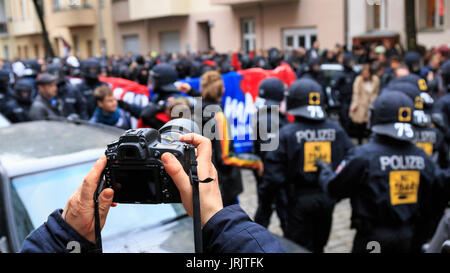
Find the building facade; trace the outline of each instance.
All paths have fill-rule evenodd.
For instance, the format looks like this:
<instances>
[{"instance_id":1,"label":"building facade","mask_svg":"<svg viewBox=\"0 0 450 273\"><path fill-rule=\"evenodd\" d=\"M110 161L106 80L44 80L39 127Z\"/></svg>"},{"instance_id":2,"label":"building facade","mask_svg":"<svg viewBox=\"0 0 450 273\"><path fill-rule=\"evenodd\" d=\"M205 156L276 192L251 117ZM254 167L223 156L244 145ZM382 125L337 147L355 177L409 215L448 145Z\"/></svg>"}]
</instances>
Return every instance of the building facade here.
<instances>
[{"instance_id":1,"label":"building facade","mask_svg":"<svg viewBox=\"0 0 450 273\"><path fill-rule=\"evenodd\" d=\"M113 16L115 23L115 40L117 52L188 52L203 51L213 46L218 52L227 52L240 50L247 51L266 49L273 47L288 49L295 48L302 46L308 48L315 40L319 40L324 47L333 47L337 43L343 43L345 39L345 9L344 0L195 0L169 0L165 1L151 0L123 0L113 2Z\"/></svg>"},{"instance_id":2,"label":"building facade","mask_svg":"<svg viewBox=\"0 0 450 273\"><path fill-rule=\"evenodd\" d=\"M404 0L163 0L40 0L43 10L50 41L57 56L74 55L84 58L102 55L102 37L104 38L107 55L123 55L127 53L174 52L184 53L189 52L205 51L214 46L217 52L245 51L256 51L273 47L284 49L309 48L315 40L319 40L322 48L333 48L336 43L352 45L355 38L390 37L397 37L401 43L406 44ZM41 58L45 56L45 49L42 37L42 30L32 0L0 0L0 58ZM419 43L428 47L450 44L450 0L414 0L416 4L416 14Z\"/></svg>"},{"instance_id":3,"label":"building facade","mask_svg":"<svg viewBox=\"0 0 450 273\"><path fill-rule=\"evenodd\" d=\"M398 35L400 43L405 46L406 42L405 7L404 1L394 0L368 0L364 1L358 0L348 0L348 43L352 44L354 37L374 37ZM428 48L435 47L445 44L450 45L450 0L414 0L416 12L417 43Z\"/></svg>"}]
</instances>

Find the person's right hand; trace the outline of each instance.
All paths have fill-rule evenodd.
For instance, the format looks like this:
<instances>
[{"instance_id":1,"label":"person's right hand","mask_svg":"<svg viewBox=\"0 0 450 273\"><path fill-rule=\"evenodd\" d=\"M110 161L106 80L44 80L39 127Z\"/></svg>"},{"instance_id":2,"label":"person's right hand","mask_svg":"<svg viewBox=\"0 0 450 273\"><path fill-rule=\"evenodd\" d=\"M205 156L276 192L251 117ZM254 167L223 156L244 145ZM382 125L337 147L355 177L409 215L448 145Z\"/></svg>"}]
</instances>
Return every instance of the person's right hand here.
<instances>
[{"instance_id":1,"label":"person's right hand","mask_svg":"<svg viewBox=\"0 0 450 273\"><path fill-rule=\"evenodd\" d=\"M201 216L201 224L203 228L212 216L224 208L218 182L218 174L211 160L212 156L212 146L210 140L202 136L195 134L186 134L188 135L181 136L179 140L197 147L198 178L202 181L211 178L215 180L209 183L200 183L199 189ZM162 161L166 171L175 183L180 193L183 205L187 212L192 217L193 215L193 197L192 186L189 177L184 170L181 164L176 158L175 156L169 153L165 153L162 157Z\"/></svg>"}]
</instances>

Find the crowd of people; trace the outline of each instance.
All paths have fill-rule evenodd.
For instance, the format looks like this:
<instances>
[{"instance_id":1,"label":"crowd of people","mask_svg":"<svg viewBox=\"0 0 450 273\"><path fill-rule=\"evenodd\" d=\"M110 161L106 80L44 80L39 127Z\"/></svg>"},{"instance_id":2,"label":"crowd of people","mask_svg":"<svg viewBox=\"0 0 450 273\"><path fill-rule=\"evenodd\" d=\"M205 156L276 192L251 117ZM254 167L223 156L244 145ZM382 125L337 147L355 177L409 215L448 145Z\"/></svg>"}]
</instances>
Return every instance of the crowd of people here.
<instances>
[{"instance_id":1,"label":"crowd of people","mask_svg":"<svg viewBox=\"0 0 450 273\"><path fill-rule=\"evenodd\" d=\"M386 41L382 44L355 46L350 50L339 44L332 50L322 50L317 40L309 50L301 49L283 52L275 48L252 53L219 54L212 49L204 54L133 56L80 60L72 56L64 59L3 61L0 73L0 112L13 123L58 118L78 119L128 129L132 128L131 117L141 119L144 125L157 129L165 124L157 115L165 112L170 118L173 107L182 106L190 110L193 106L190 97L202 97L203 107L217 104L217 111L201 118L203 125L213 120L220 137L212 140L212 161L217 171L224 206L234 205L242 189L241 168L254 170L258 189L258 208L254 220L265 228L269 225L271 214L275 207L285 236L314 252L322 252L329 238L334 207L339 199L350 198L353 210L352 225L357 231L353 252L366 252L367 242L378 241L385 252L421 252L423 245L431 240L436 230L444 229L450 218L444 214L450 200L449 150L450 140L450 72L449 47L443 46L422 53L406 52ZM278 128L269 128L269 132L275 131L280 141L279 147L272 151L262 151L268 136L257 136L252 155L235 153L226 118L221 109L221 100L225 90L221 74L251 68L276 69L283 62L289 64L297 75L297 81L289 87L276 78L265 79L259 86L259 97L263 102L260 107L286 104L275 114L279 116ZM109 86L99 80L101 76L117 77L134 81L149 88L150 103L144 107L118 100ZM340 64L342 68L328 81L321 64ZM201 90L196 90L180 79L201 78ZM439 251L443 236L439 236L439 242L432 240L428 251ZM326 114L333 110L338 112L339 122L331 121ZM357 139L359 145L355 145L351 138ZM259 116L269 119L271 115Z\"/></svg>"}]
</instances>

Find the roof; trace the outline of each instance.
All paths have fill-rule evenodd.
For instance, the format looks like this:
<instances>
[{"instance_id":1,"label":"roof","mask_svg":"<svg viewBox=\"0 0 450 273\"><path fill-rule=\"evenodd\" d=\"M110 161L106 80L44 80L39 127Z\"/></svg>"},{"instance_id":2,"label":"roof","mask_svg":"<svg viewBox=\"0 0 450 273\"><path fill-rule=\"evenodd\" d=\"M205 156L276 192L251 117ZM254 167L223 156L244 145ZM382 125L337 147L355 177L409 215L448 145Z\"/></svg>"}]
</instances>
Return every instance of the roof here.
<instances>
[{"instance_id":1,"label":"roof","mask_svg":"<svg viewBox=\"0 0 450 273\"><path fill-rule=\"evenodd\" d=\"M26 168L28 173L33 169L38 170L53 167L67 165L71 163L84 162L100 157L105 150L107 145L117 139L124 131L108 127L102 128L93 126L72 124L74 123L51 121L39 121L37 122L32 122L16 124L9 127L0 129L0 160L10 176L18 175L24 172L18 170Z\"/></svg>"}]
</instances>

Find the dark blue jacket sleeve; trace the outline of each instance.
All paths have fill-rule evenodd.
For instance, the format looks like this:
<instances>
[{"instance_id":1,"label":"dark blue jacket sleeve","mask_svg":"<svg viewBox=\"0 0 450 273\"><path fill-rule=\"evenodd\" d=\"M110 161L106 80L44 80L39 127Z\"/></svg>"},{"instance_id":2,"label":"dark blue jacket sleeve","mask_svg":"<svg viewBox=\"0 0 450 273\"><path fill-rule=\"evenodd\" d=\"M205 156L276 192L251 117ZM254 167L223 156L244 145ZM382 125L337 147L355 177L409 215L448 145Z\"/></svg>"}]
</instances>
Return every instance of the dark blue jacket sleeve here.
<instances>
[{"instance_id":1,"label":"dark blue jacket sleeve","mask_svg":"<svg viewBox=\"0 0 450 273\"><path fill-rule=\"evenodd\" d=\"M276 238L263 227L251 221L247 214L237 205L233 205L225 208L212 217L208 222L203 229L204 250L208 253L284 253L285 251Z\"/></svg>"},{"instance_id":2,"label":"dark blue jacket sleeve","mask_svg":"<svg viewBox=\"0 0 450 273\"><path fill-rule=\"evenodd\" d=\"M24 242L20 253L67 253L73 250L72 248L67 249L71 241L80 246L81 253L87 253L95 251L95 245L87 240L71 227L62 217L62 210L57 210L51 214L46 222L27 237Z\"/></svg>"}]
</instances>

